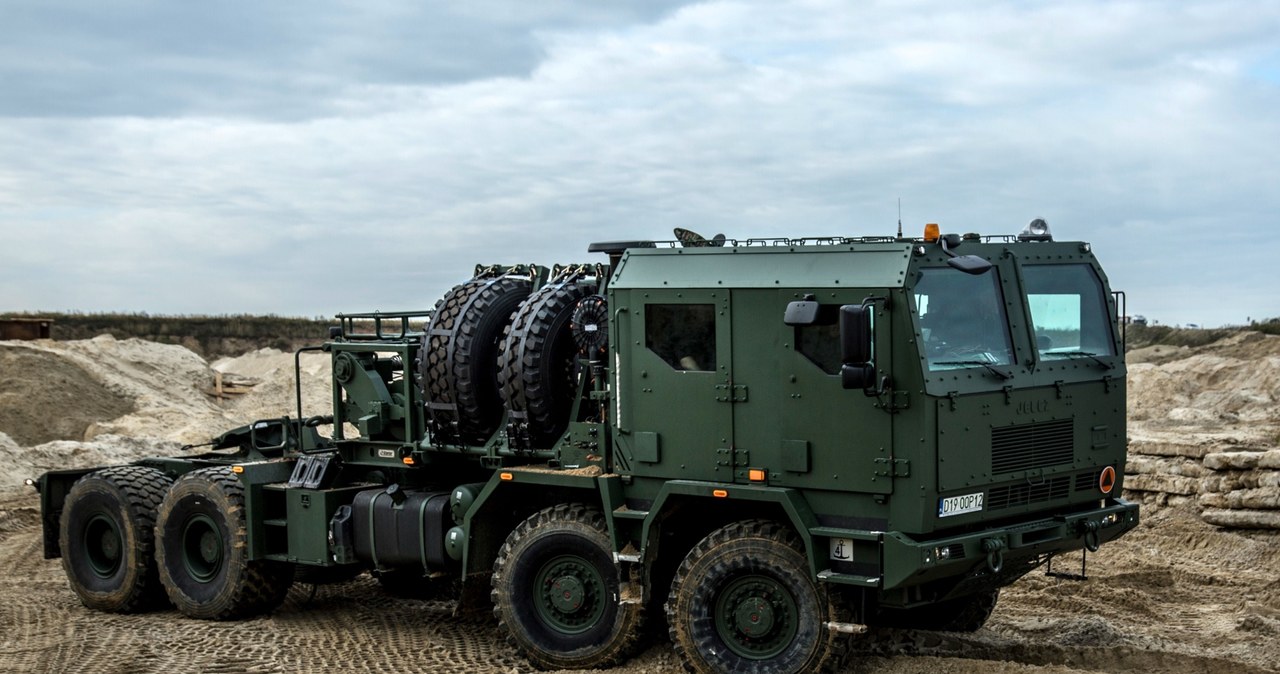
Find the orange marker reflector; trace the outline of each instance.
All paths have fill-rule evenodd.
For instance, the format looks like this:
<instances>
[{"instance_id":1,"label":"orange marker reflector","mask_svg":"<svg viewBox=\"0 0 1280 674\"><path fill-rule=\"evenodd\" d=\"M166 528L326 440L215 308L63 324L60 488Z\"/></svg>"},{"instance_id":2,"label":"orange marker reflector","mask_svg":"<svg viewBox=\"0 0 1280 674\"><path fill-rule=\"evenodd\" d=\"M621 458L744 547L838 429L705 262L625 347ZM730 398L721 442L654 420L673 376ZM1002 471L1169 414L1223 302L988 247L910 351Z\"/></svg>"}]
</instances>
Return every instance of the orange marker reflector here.
<instances>
[{"instance_id":1,"label":"orange marker reflector","mask_svg":"<svg viewBox=\"0 0 1280 674\"><path fill-rule=\"evenodd\" d=\"M514 479L514 475L509 472L504 472L499 474L500 480L506 481L510 481Z\"/></svg>"},{"instance_id":2,"label":"orange marker reflector","mask_svg":"<svg viewBox=\"0 0 1280 674\"><path fill-rule=\"evenodd\" d=\"M242 474L245 470L243 466L239 465L232 465L231 471L236 474Z\"/></svg>"},{"instance_id":3,"label":"orange marker reflector","mask_svg":"<svg viewBox=\"0 0 1280 674\"><path fill-rule=\"evenodd\" d=\"M749 480L755 482L763 482L766 477L766 471L762 469L749 469L748 474Z\"/></svg>"},{"instance_id":4,"label":"orange marker reflector","mask_svg":"<svg viewBox=\"0 0 1280 674\"><path fill-rule=\"evenodd\" d=\"M727 498L728 494L727 490L721 489L717 489L712 492L714 497L721 498Z\"/></svg>"},{"instance_id":5,"label":"orange marker reflector","mask_svg":"<svg viewBox=\"0 0 1280 674\"><path fill-rule=\"evenodd\" d=\"M1115 487L1116 479L1116 474L1115 469L1111 466L1107 466L1102 471L1099 478L1099 489L1104 494L1110 494Z\"/></svg>"},{"instance_id":6,"label":"orange marker reflector","mask_svg":"<svg viewBox=\"0 0 1280 674\"><path fill-rule=\"evenodd\" d=\"M926 224L923 237L926 242L936 242L940 237L940 229L938 224L934 223Z\"/></svg>"},{"instance_id":7,"label":"orange marker reflector","mask_svg":"<svg viewBox=\"0 0 1280 674\"><path fill-rule=\"evenodd\" d=\"M403 457L402 462L406 465L410 465L410 466L414 465L415 461L412 457Z\"/></svg>"}]
</instances>

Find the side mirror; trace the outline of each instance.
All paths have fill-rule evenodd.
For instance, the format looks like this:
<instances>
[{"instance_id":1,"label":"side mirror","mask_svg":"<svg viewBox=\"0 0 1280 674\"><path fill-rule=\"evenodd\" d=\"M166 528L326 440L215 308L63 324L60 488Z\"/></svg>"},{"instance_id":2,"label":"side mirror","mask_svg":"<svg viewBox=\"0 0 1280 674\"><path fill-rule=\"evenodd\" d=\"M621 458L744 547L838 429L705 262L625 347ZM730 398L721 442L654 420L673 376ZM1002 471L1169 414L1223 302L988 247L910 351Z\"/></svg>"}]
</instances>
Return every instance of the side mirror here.
<instances>
[{"instance_id":1,"label":"side mirror","mask_svg":"<svg viewBox=\"0 0 1280 674\"><path fill-rule=\"evenodd\" d=\"M816 323L821 305L810 294L804 299L788 303L784 316L784 324L791 326L807 326Z\"/></svg>"},{"instance_id":2,"label":"side mirror","mask_svg":"<svg viewBox=\"0 0 1280 674\"><path fill-rule=\"evenodd\" d=\"M947 261L950 266L965 273L973 275L980 275L988 271L992 267L991 263L980 257L972 255L950 257Z\"/></svg>"},{"instance_id":3,"label":"side mirror","mask_svg":"<svg viewBox=\"0 0 1280 674\"><path fill-rule=\"evenodd\" d=\"M872 350L871 309L864 305L845 305L840 308L839 317L839 326L842 364L841 372L842 387L846 389L867 389L876 387L876 368L871 364Z\"/></svg>"},{"instance_id":4,"label":"side mirror","mask_svg":"<svg viewBox=\"0 0 1280 674\"><path fill-rule=\"evenodd\" d=\"M866 389L874 387L876 384L875 378L876 372L875 367L869 364L856 365L844 364L841 368L841 380L843 389Z\"/></svg>"},{"instance_id":5,"label":"side mirror","mask_svg":"<svg viewBox=\"0 0 1280 674\"><path fill-rule=\"evenodd\" d=\"M959 235L953 234L940 236L939 241L943 251L950 258L946 261L951 267L968 274L975 275L980 275L988 271L992 267L991 263L980 257L973 255L958 255L950 250L959 246L963 240Z\"/></svg>"},{"instance_id":6,"label":"side mirror","mask_svg":"<svg viewBox=\"0 0 1280 674\"><path fill-rule=\"evenodd\" d=\"M866 364L871 360L871 331L870 312L867 306L859 305L845 305L840 308L839 319L839 326L842 364L853 365Z\"/></svg>"}]
</instances>

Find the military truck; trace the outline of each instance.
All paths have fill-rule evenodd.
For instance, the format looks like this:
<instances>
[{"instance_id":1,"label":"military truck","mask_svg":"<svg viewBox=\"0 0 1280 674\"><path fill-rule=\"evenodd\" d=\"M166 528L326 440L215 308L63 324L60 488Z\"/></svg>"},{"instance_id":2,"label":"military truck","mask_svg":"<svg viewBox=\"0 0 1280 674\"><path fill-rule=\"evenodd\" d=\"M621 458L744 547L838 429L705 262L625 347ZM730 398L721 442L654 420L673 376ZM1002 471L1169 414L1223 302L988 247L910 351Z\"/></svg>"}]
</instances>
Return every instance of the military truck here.
<instances>
[{"instance_id":1,"label":"military truck","mask_svg":"<svg viewBox=\"0 0 1280 674\"><path fill-rule=\"evenodd\" d=\"M514 646L538 668L605 668L622 662L662 623L690 672L819 671L838 662L852 634L873 626L972 631L985 624L1001 588L1065 552L1091 552L1138 525L1138 507L1120 498L1126 447L1126 388L1120 294L1113 294L1088 242L1057 242L1038 219L1018 236L942 235L931 225L922 237L708 240L682 230L677 240L592 243L596 261L559 265L484 265L426 312L342 314L319 350L332 358L333 409L294 417L262 420L219 436L205 454L139 460L129 465L47 472L39 479L46 558L61 558L72 589L89 608L126 613L171 605L190 618L228 620L271 612L294 582L339 582L370 571L388 591L422 597L453 593L461 612L490 607Z\"/></svg>"}]
</instances>

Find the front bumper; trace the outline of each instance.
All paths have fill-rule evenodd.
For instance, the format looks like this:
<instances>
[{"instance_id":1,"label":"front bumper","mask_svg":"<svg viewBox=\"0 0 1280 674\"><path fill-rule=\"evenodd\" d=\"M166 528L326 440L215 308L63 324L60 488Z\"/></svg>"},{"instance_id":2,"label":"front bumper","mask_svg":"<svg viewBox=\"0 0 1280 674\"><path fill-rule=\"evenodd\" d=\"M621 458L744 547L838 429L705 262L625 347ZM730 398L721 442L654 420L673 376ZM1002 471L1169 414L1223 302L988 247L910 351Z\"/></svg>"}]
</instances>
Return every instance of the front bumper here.
<instances>
[{"instance_id":1,"label":"front bumper","mask_svg":"<svg viewBox=\"0 0 1280 674\"><path fill-rule=\"evenodd\" d=\"M1003 583L997 580L996 585L1007 584L1025 573L1024 568L1045 556L1089 548L1093 550L1135 528L1139 522L1139 505L1118 498L1105 500L1098 508L935 539L917 539L898 532L885 532L882 539L882 575L880 589L889 590L921 584L944 578L990 576L996 579L1009 576Z\"/></svg>"}]
</instances>

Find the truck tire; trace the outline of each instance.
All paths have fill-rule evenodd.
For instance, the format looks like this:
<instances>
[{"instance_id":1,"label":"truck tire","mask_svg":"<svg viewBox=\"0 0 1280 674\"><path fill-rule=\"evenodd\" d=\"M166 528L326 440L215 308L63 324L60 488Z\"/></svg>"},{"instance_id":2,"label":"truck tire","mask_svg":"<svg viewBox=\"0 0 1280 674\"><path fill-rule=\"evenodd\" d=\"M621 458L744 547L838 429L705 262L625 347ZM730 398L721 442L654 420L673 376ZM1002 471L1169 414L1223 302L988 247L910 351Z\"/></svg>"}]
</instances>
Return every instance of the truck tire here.
<instances>
[{"instance_id":1,"label":"truck tire","mask_svg":"<svg viewBox=\"0 0 1280 674\"><path fill-rule=\"evenodd\" d=\"M530 448L550 448L567 428L575 394L576 347L570 324L576 305L587 293L575 280L547 285L532 295L520 306L499 349L498 358L502 397L509 411L522 414L509 419L509 438L526 440Z\"/></svg>"},{"instance_id":2,"label":"truck tire","mask_svg":"<svg viewBox=\"0 0 1280 674\"><path fill-rule=\"evenodd\" d=\"M158 567L161 581L169 598L182 614L193 618L215 620L237 619L271 611L282 602L293 580L294 565L281 562L249 559L243 485L229 467L212 467L193 471L179 478L170 488L159 508L155 529Z\"/></svg>"},{"instance_id":3,"label":"truck tire","mask_svg":"<svg viewBox=\"0 0 1280 674\"><path fill-rule=\"evenodd\" d=\"M467 444L482 444L497 430L503 410L498 388L496 357L499 342L514 313L530 292L531 282L525 278L504 276L490 279L474 279L454 288L439 301L424 336L419 358L419 377L423 395L437 440Z\"/></svg>"},{"instance_id":4,"label":"truck tire","mask_svg":"<svg viewBox=\"0 0 1280 674\"><path fill-rule=\"evenodd\" d=\"M883 609L874 621L875 626L905 629L917 629L937 631L966 632L975 632L984 625L992 613L998 601L999 589L944 601L911 609Z\"/></svg>"},{"instance_id":5,"label":"truck tire","mask_svg":"<svg viewBox=\"0 0 1280 674\"><path fill-rule=\"evenodd\" d=\"M581 504L562 504L539 511L517 526L500 549L494 568L491 596L495 614L510 643L539 669L585 669L613 667L631 656L639 641L643 617L643 604L639 597L622 602L619 567L612 560L613 549L602 512Z\"/></svg>"},{"instance_id":6,"label":"truck tire","mask_svg":"<svg viewBox=\"0 0 1280 674\"><path fill-rule=\"evenodd\" d=\"M120 466L95 471L78 480L69 491L60 517L59 540L63 566L72 589L87 608L124 613L137 612L163 605L165 597L156 568L153 530L157 511L170 481L160 470L138 466Z\"/></svg>"},{"instance_id":7,"label":"truck tire","mask_svg":"<svg viewBox=\"0 0 1280 674\"><path fill-rule=\"evenodd\" d=\"M838 661L847 642L823 623L839 620L837 608L813 581L802 543L792 530L769 520L750 520L732 523L712 532L688 553L676 574L666 606L670 638L687 671L699 674L726 672L765 672L773 674L826 671Z\"/></svg>"}]
</instances>

